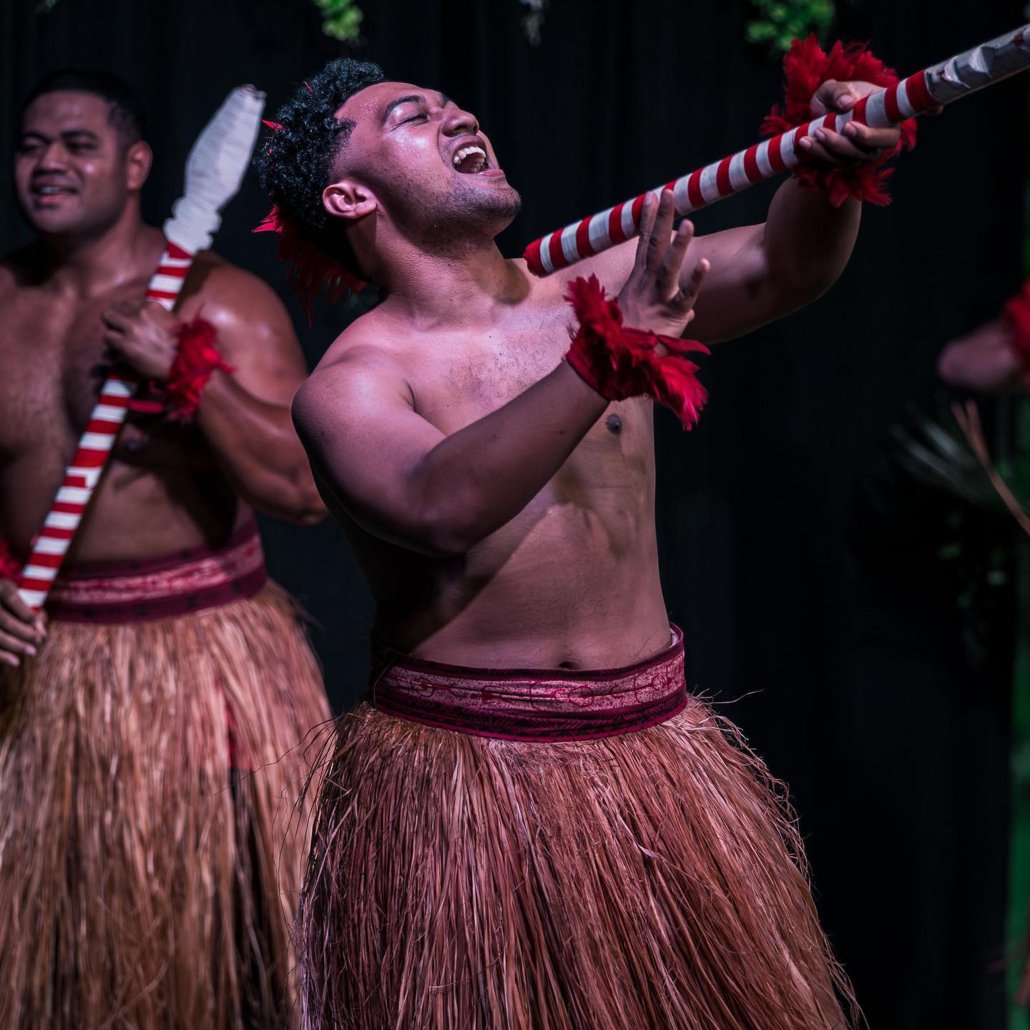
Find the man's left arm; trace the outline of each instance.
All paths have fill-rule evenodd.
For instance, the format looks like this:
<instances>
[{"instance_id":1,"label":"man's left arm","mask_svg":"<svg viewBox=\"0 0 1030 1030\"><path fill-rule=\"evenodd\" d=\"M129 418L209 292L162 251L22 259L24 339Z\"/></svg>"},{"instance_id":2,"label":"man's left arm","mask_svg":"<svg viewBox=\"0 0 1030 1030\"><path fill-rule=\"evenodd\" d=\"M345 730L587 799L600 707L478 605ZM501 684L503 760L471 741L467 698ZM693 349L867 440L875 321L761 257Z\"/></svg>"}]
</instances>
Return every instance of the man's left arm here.
<instances>
[{"instance_id":1,"label":"man's left arm","mask_svg":"<svg viewBox=\"0 0 1030 1030\"><path fill-rule=\"evenodd\" d=\"M836 208L826 197L790 179L776 191L765 223L737 228L696 238L681 274L685 286L696 262L707 258L711 267L688 334L709 344L739 336L800 308L821 296L839 277L849 258L857 235L861 214L861 203L851 199ZM875 159L899 142L898 128L874 129L852 122L842 134L820 128L814 137L803 137L798 146L814 161L843 167ZM878 88L870 83L826 81L812 99L812 118L832 111L844 114L862 97ZM632 255L629 242L571 268L571 275L594 273L614 290L626 277Z\"/></svg>"},{"instance_id":2,"label":"man's left arm","mask_svg":"<svg viewBox=\"0 0 1030 1030\"><path fill-rule=\"evenodd\" d=\"M104 314L107 344L140 374L160 382L167 379L178 349L177 327L199 317L215 327L215 346L231 372L215 370L205 384L194 418L232 488L243 501L277 518L308 525L320 521L326 513L313 480L308 460L293 427L289 409L294 394L306 377L307 369L287 313L273 291L256 277L225 263L201 260L195 270L201 283L185 297L179 310L170 315L157 304L117 305Z\"/></svg>"}]
</instances>

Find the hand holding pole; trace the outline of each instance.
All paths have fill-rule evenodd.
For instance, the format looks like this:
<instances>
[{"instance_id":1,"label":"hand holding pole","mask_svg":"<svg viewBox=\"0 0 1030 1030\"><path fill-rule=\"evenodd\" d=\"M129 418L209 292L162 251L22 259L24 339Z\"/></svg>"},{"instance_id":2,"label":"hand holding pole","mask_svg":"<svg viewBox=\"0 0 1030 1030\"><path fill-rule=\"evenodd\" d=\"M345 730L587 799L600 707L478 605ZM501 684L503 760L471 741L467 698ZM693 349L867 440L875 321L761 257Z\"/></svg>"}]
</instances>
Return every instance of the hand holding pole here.
<instances>
[{"instance_id":1,"label":"hand holding pole","mask_svg":"<svg viewBox=\"0 0 1030 1030\"><path fill-rule=\"evenodd\" d=\"M840 133L851 120L877 128L891 126L969 95L1030 67L1030 24L1025 26L922 70L888 88L869 94L845 114L827 114L699 169L648 192L659 196L664 189L673 190L677 214L683 216L795 167L804 158L796 142L823 127ZM523 254L532 273L545 276L633 237L639 230L645 193L604 211L580 220L532 242Z\"/></svg>"}]
</instances>

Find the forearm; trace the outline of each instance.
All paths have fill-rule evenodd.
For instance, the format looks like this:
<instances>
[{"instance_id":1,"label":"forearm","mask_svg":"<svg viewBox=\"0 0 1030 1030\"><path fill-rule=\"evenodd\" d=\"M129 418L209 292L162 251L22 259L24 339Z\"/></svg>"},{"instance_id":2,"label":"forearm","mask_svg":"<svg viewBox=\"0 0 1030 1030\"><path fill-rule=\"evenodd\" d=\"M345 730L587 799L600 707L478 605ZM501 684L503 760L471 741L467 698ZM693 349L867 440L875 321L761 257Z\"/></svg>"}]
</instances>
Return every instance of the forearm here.
<instances>
[{"instance_id":1,"label":"forearm","mask_svg":"<svg viewBox=\"0 0 1030 1030\"><path fill-rule=\"evenodd\" d=\"M769 286L780 308L778 315L798 308L816 299L829 289L844 270L854 247L861 219L861 204L854 200L845 201L840 207L834 207L822 194L803 187L792 179L784 183L777 192L770 206L762 241L763 255Z\"/></svg>"},{"instance_id":2,"label":"forearm","mask_svg":"<svg viewBox=\"0 0 1030 1030\"><path fill-rule=\"evenodd\" d=\"M556 473L609 404L583 381L564 361L556 369L501 408L442 439L405 476L402 495L392 509L402 514L393 525L374 515L369 523L360 511L352 513L372 531L429 554L460 556L520 513Z\"/></svg>"},{"instance_id":3,"label":"forearm","mask_svg":"<svg viewBox=\"0 0 1030 1030\"><path fill-rule=\"evenodd\" d=\"M196 416L197 422L231 486L244 501L267 514L292 522L312 524L322 520L326 512L315 485L307 458L292 425L288 406L269 403L254 396L231 375L216 370L207 382Z\"/></svg>"},{"instance_id":4,"label":"forearm","mask_svg":"<svg viewBox=\"0 0 1030 1030\"><path fill-rule=\"evenodd\" d=\"M708 344L739 337L800 308L821 296L838 278L850 256L857 234L861 213L859 203L849 200L837 209L818 194L804 188L792 180L783 184L774 197L765 223L723 231L697 240L692 250L696 260L707 257L712 268L697 305L695 320L688 326L688 334ZM681 286L688 287L690 268L680 275Z\"/></svg>"}]
</instances>

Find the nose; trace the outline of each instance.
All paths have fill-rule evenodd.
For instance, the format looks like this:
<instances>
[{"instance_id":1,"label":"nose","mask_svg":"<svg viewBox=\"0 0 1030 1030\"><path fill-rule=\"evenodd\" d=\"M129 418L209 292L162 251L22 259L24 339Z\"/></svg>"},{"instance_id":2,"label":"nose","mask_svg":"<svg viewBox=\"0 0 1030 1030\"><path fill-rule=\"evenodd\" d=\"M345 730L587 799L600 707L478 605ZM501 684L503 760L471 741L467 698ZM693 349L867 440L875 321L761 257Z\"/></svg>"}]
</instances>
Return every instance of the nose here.
<instances>
[{"instance_id":1,"label":"nose","mask_svg":"<svg viewBox=\"0 0 1030 1030\"><path fill-rule=\"evenodd\" d=\"M60 169L65 166L67 153L59 140L53 140L43 146L36 152L34 164L36 172L54 169Z\"/></svg>"},{"instance_id":2,"label":"nose","mask_svg":"<svg viewBox=\"0 0 1030 1030\"><path fill-rule=\"evenodd\" d=\"M474 115L454 105L445 116L443 125L444 133L454 136L465 134L476 134L479 130L479 124Z\"/></svg>"}]
</instances>

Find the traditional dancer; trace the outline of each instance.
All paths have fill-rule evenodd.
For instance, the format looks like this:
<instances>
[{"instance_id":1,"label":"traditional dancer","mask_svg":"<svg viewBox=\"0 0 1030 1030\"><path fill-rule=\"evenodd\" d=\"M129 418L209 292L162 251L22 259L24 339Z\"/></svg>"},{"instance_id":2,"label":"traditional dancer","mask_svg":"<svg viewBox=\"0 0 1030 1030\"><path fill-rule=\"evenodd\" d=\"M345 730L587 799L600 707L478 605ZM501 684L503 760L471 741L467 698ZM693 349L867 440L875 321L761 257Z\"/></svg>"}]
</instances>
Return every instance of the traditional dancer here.
<instances>
[{"instance_id":1,"label":"traditional dancer","mask_svg":"<svg viewBox=\"0 0 1030 1030\"><path fill-rule=\"evenodd\" d=\"M294 806L306 773L300 753L307 733L329 715L320 676L289 597L267 580L252 508L305 524L324 515L287 407L306 370L286 313L267 286L210 253L199 255L175 316L141 299L164 248L162 233L141 221L140 193L152 163L138 105L124 84L107 74L66 69L37 84L24 107L15 167L16 198L37 239L0 262L4 375L0 387L0 531L8 547L8 576L25 560L111 364L132 369L150 383L122 435L44 614L28 609L8 578L0 588L0 845L0 1026L172 1028L281 1027L294 1023L289 925L307 846L308 820Z\"/></svg>"},{"instance_id":2,"label":"traditional dancer","mask_svg":"<svg viewBox=\"0 0 1030 1030\"><path fill-rule=\"evenodd\" d=\"M475 118L434 89L385 80L376 65L336 60L296 91L259 156L286 254L295 260L300 285L368 279L382 289L382 303L343 332L296 398L293 412L325 498L351 538L377 601L373 685L368 702L343 719L327 765L300 916L305 1015L309 1027L403 1028L821 1028L844 1025L853 1010L849 987L820 929L809 891L801 843L778 786L733 728L685 690L681 633L669 625L659 579L654 514L653 397L670 405L689 426L705 398L686 353L705 348L676 338L686 327L707 343L737 335L808 303L832 285L849 257L859 224L859 202L832 205L821 192L791 180L776 193L766 223L693 240L689 222L673 232L672 197L646 202L643 237L582 261L576 273L535 279L521 260L505 260L494 242L521 203ZM860 179L898 146L899 131L855 126L805 139L807 186ZM874 86L817 74L803 101L813 114L849 108Z\"/></svg>"}]
</instances>

